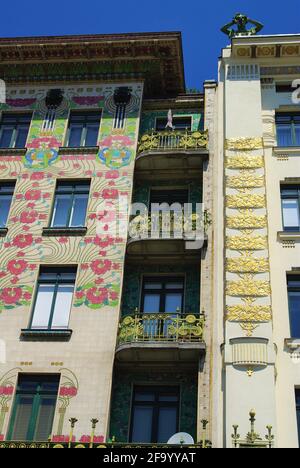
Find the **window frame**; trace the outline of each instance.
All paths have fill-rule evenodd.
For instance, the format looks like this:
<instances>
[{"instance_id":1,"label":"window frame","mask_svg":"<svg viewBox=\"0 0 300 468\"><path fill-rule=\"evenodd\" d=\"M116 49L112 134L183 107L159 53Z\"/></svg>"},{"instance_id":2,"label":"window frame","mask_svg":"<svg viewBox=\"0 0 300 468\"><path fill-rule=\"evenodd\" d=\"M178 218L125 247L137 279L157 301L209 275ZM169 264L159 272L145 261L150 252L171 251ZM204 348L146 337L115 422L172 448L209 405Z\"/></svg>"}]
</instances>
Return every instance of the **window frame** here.
<instances>
[{"instance_id":1,"label":"window frame","mask_svg":"<svg viewBox=\"0 0 300 468\"><path fill-rule=\"evenodd\" d=\"M21 149L26 148L26 144L27 142L33 116L32 112L17 113L13 113L3 112L1 117L0 126L0 149ZM24 147L16 146L16 144L19 134L19 125L21 125L20 119L21 119L27 116L28 118L28 129ZM1 146L2 135L5 126L8 127L13 127L11 139L8 147ZM10 126L8 123L3 122L3 121L7 115L11 118L15 117L15 122L12 122Z\"/></svg>"},{"instance_id":2,"label":"window frame","mask_svg":"<svg viewBox=\"0 0 300 468\"><path fill-rule=\"evenodd\" d=\"M70 284L71 279L60 280L59 282L58 278L59 274L73 270L74 270L75 274L74 285L74 291L73 291L71 307L69 313L68 328L69 325L72 307L74 300L74 295L75 291L78 272L78 266L77 265L73 266L69 266L63 267L61 266L58 268L50 266L49 267L45 266L40 267L39 274L37 279L35 292L31 315L28 327L30 331L37 331L41 330L46 331L51 331L53 332L61 330L61 328L53 329L52 326L56 303L58 290L59 286L63 284ZM41 328L33 328L32 326L34 318L38 295L40 284L55 284L51 308L48 323L48 327L40 329ZM43 270L48 271L53 270L53 272L60 272L56 274L56 280L40 279ZM68 330L65 328L62 330Z\"/></svg>"},{"instance_id":3,"label":"window frame","mask_svg":"<svg viewBox=\"0 0 300 468\"><path fill-rule=\"evenodd\" d=\"M69 116L66 136L65 143L65 148L86 148L91 146L86 146L87 128L88 121L88 117L92 115L99 116L98 129L98 136L101 124L102 114L101 108L98 110L75 111L71 111ZM80 142L79 146L70 146L71 125L76 122L72 122L72 117L75 116L82 117L82 121L77 124L82 124ZM97 140L95 145L97 145Z\"/></svg>"},{"instance_id":4,"label":"window frame","mask_svg":"<svg viewBox=\"0 0 300 468\"><path fill-rule=\"evenodd\" d=\"M18 377L17 388L15 393L9 425L8 427L7 440L11 441L15 426L18 406L22 396L27 395L33 397L33 402L31 406L31 413L28 426L26 441L34 441L34 437L36 429L38 415L42 396L56 396L56 401L54 407L52 423L52 431L53 429L53 425L59 394L59 390L61 378L61 374L19 374ZM34 394L31 390L21 390L20 382L23 378L24 381L32 379L33 382L37 382L36 390ZM57 391L42 390L42 386L46 381L48 382L57 381Z\"/></svg>"},{"instance_id":5,"label":"window frame","mask_svg":"<svg viewBox=\"0 0 300 468\"><path fill-rule=\"evenodd\" d=\"M143 275L141 281L141 289L140 312L141 315L147 315L147 312L144 312L145 300L145 296L148 294L160 294L160 304L159 311L157 311L157 314L166 313L166 298L167 294L171 292L176 293L182 293L182 304L180 312L181 317L185 315L185 304L186 282L186 276L178 274L179 275L170 276L164 275L160 276L150 275ZM165 287L166 283L178 282L182 280L183 288L181 289L168 289ZM145 289L145 285L147 282L156 283L162 283L163 287L160 289Z\"/></svg>"},{"instance_id":6,"label":"window frame","mask_svg":"<svg viewBox=\"0 0 300 468\"><path fill-rule=\"evenodd\" d=\"M296 126L295 117L299 117L299 126L300 124L300 113L298 112L276 112L275 120L277 145L279 148L282 147L292 148L300 146L300 143L297 144L296 137L296 132L295 128ZM289 117L290 119L290 123L285 126L290 128L290 129L292 144L287 146L285 146L279 145L278 132L278 124L285 125L284 123L281 123L277 120L281 117Z\"/></svg>"},{"instance_id":7,"label":"window frame","mask_svg":"<svg viewBox=\"0 0 300 468\"><path fill-rule=\"evenodd\" d=\"M300 388L295 388L295 401L296 411L296 415L298 431L299 449L300 447Z\"/></svg>"},{"instance_id":8,"label":"window frame","mask_svg":"<svg viewBox=\"0 0 300 468\"><path fill-rule=\"evenodd\" d=\"M175 131L184 131L187 129L188 131L192 131L193 127L193 116L191 115L173 115L173 124L175 127ZM162 117L158 116L155 120L155 131L161 132L159 131L163 131L167 128L160 129L159 126L159 121L165 121L165 127L167 123L167 117ZM184 128L176 128L176 119L179 120L179 119L183 119L190 120L190 125Z\"/></svg>"},{"instance_id":9,"label":"window frame","mask_svg":"<svg viewBox=\"0 0 300 468\"><path fill-rule=\"evenodd\" d=\"M282 221L283 231L286 232L300 232L300 184L299 186L295 185L287 185L281 184L280 188L281 196L281 203L282 217ZM294 226L288 229L285 225L284 213L283 200L295 199L298 198L298 209L299 223L298 227ZM291 195L284 195L283 191L288 191L288 190L292 191L293 190L297 191L297 193L295 196Z\"/></svg>"},{"instance_id":10,"label":"window frame","mask_svg":"<svg viewBox=\"0 0 300 468\"><path fill-rule=\"evenodd\" d=\"M151 438L151 443L157 443L158 438L159 424L159 410L163 407L167 407L176 408L177 412L176 429L175 433L179 431L180 423L181 394L180 385L153 386L149 385L134 385L133 388L131 404L131 415L130 420L129 439L129 443L133 442L132 441L134 425L134 416L135 408L139 406L146 406L153 407ZM136 401L135 399L138 392L150 393L154 393L154 401ZM159 400L160 396L165 393L175 394L178 398L176 402L161 401Z\"/></svg>"},{"instance_id":11,"label":"window frame","mask_svg":"<svg viewBox=\"0 0 300 468\"><path fill-rule=\"evenodd\" d=\"M53 229L70 229L70 230L78 228L78 226L70 226L71 216L72 218L75 196L75 195L79 194L83 195L87 195L87 206L85 214L84 226L79 226L80 229L86 227L87 216L88 212L88 207L91 190L91 179L69 180L61 180L57 179L54 195L52 208L51 213L49 220L49 224L48 228ZM67 218L67 223L63 226L53 226L54 218L56 211L56 205L57 195L70 195L70 203L69 210ZM73 189L77 185L86 185L87 190L82 192L77 192ZM68 192L66 191L59 192L59 186L72 186L72 190Z\"/></svg>"},{"instance_id":12,"label":"window frame","mask_svg":"<svg viewBox=\"0 0 300 468\"><path fill-rule=\"evenodd\" d=\"M1 182L0 180L0 189L5 186L6 186L10 187L11 185L12 190L9 194L0 192L0 202L3 195L4 198L4 196L11 195L10 205L9 208L6 221L4 225L2 227L0 223L0 229L5 229L7 226L10 216L11 209L15 191L16 187L16 181L5 181Z\"/></svg>"},{"instance_id":13,"label":"window frame","mask_svg":"<svg viewBox=\"0 0 300 468\"><path fill-rule=\"evenodd\" d=\"M287 288L288 296L289 314L290 330L290 334L293 339L296 339L300 337L300 328L299 331L298 337L292 335L294 335L293 330L293 323L291 314L290 297L290 293L298 293L299 291L299 298L300 296L300 278L300 274L291 274L287 275ZM299 283L299 285L297 286L290 286L290 281L297 282ZM299 309L299 313L300 315L300 311Z\"/></svg>"}]
</instances>

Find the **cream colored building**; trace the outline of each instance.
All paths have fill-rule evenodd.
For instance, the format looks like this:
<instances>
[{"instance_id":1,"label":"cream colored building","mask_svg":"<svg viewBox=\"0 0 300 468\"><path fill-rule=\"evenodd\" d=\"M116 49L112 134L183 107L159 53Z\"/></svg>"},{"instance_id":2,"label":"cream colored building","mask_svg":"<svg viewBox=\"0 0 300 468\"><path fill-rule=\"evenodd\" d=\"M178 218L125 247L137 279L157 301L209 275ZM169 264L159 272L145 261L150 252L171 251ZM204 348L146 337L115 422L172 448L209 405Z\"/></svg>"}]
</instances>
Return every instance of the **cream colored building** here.
<instances>
[{"instance_id":1,"label":"cream colored building","mask_svg":"<svg viewBox=\"0 0 300 468\"><path fill-rule=\"evenodd\" d=\"M215 197L217 207L224 206L224 224L220 221L215 239L216 272L215 277L219 332L215 337L222 349L223 375L216 383L215 401L215 417L224 415L224 434L219 424L219 431L214 445L232 447L233 425L239 425L238 433L243 440L249 430L247 415L253 408L256 412L256 430L263 439L268 434L267 425L272 425L275 438L275 447L299 447L297 416L300 423L299 410L300 366L299 358L300 268L300 124L300 108L299 93L295 93L300 77L300 35L252 36L237 36L232 38L231 45L224 49L219 63L217 151L219 174L215 173ZM225 310L224 341L222 346L222 311ZM221 401L225 405L221 413Z\"/></svg>"}]
</instances>

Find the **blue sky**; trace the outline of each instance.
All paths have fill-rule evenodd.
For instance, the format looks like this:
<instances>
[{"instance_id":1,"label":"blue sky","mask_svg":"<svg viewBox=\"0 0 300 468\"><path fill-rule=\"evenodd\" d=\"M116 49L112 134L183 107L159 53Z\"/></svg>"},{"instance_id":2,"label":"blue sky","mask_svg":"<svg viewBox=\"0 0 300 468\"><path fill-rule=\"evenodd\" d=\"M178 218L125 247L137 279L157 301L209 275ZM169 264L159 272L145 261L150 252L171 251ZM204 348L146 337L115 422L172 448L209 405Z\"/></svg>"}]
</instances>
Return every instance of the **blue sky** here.
<instances>
[{"instance_id":1,"label":"blue sky","mask_svg":"<svg viewBox=\"0 0 300 468\"><path fill-rule=\"evenodd\" d=\"M288 0L280 4L275 0L217 0L213 1L193 0L113 0L109 1L97 0L72 1L68 0L51 0L47 1L35 0L11 0L2 3L1 12L1 37L40 35L59 35L68 34L140 32L167 31L182 31L185 61L186 79L187 86L200 89L204 80L217 77L217 59L222 48L228 43L228 39L220 31L220 27L226 23L238 12L244 13L253 18L265 24L263 34L300 33L299 10L299 0Z\"/></svg>"}]
</instances>

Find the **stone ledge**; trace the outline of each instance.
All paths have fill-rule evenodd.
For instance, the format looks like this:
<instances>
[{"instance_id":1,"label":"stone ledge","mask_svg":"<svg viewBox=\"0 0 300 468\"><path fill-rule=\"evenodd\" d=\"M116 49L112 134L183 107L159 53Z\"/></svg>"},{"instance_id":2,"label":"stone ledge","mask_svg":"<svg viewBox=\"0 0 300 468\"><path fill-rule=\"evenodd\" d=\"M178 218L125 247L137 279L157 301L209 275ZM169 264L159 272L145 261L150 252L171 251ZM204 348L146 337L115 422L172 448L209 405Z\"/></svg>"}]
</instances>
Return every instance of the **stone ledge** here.
<instances>
[{"instance_id":1,"label":"stone ledge","mask_svg":"<svg viewBox=\"0 0 300 468\"><path fill-rule=\"evenodd\" d=\"M20 337L22 341L70 341L73 331L74 330L68 329L58 330L26 329L22 329Z\"/></svg>"},{"instance_id":2,"label":"stone ledge","mask_svg":"<svg viewBox=\"0 0 300 468\"><path fill-rule=\"evenodd\" d=\"M43 228L43 230L42 235L46 237L65 237L63 236L70 237L82 237L86 235L87 231L87 227L79 228L53 228L49 227L47 228Z\"/></svg>"},{"instance_id":3,"label":"stone ledge","mask_svg":"<svg viewBox=\"0 0 300 468\"><path fill-rule=\"evenodd\" d=\"M290 231L292 232L285 231L281 231L277 233L278 240L283 241L300 241L300 231Z\"/></svg>"},{"instance_id":4,"label":"stone ledge","mask_svg":"<svg viewBox=\"0 0 300 468\"><path fill-rule=\"evenodd\" d=\"M62 155L72 155L91 154L95 154L99 152L99 146L95 146L91 147L60 147L59 150L59 154Z\"/></svg>"},{"instance_id":5,"label":"stone ledge","mask_svg":"<svg viewBox=\"0 0 300 468\"><path fill-rule=\"evenodd\" d=\"M8 233L8 228L0 228L0 237L6 237L7 233Z\"/></svg>"}]
</instances>

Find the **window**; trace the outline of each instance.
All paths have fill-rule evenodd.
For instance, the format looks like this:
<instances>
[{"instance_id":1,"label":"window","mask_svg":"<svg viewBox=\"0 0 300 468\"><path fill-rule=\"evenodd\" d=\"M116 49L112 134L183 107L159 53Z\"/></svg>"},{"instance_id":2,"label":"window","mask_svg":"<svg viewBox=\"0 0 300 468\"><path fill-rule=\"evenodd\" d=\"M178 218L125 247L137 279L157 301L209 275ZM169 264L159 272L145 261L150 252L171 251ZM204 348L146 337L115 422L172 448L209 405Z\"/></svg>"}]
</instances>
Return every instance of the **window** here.
<instances>
[{"instance_id":1,"label":"window","mask_svg":"<svg viewBox=\"0 0 300 468\"><path fill-rule=\"evenodd\" d=\"M33 311L30 327L31 330L59 330L68 329L71 308L75 284L77 268L71 267L66 267L58 269L54 267L42 267L39 276L36 296Z\"/></svg>"},{"instance_id":2,"label":"window","mask_svg":"<svg viewBox=\"0 0 300 468\"><path fill-rule=\"evenodd\" d=\"M184 302L184 284L185 282L183 277L146 277L143 282L142 297L142 313L170 313L175 314L178 310L182 313Z\"/></svg>"},{"instance_id":3,"label":"window","mask_svg":"<svg viewBox=\"0 0 300 468\"><path fill-rule=\"evenodd\" d=\"M98 136L101 116L99 112L81 113L77 113L73 112L70 116L68 132L67 137L67 146L72 148L77 147L92 147L97 145Z\"/></svg>"},{"instance_id":4,"label":"window","mask_svg":"<svg viewBox=\"0 0 300 468\"><path fill-rule=\"evenodd\" d=\"M9 440L20 441L47 441L51 434L58 392L60 376L58 375L47 376L43 375L20 375L18 381L17 389L13 408L8 438Z\"/></svg>"},{"instance_id":5,"label":"window","mask_svg":"<svg viewBox=\"0 0 300 468\"><path fill-rule=\"evenodd\" d=\"M90 186L90 181L58 181L56 189L54 207L51 223L51 227L57 228L64 227L70 228L83 227L85 226L86 214L89 196Z\"/></svg>"},{"instance_id":6,"label":"window","mask_svg":"<svg viewBox=\"0 0 300 468\"><path fill-rule=\"evenodd\" d=\"M173 190L151 190L150 199L150 210L153 204L157 204L161 205L163 204L167 204L167 209L174 204L180 204L182 208L180 211L184 210L184 205L189 202L189 191L184 189L182 190Z\"/></svg>"},{"instance_id":7,"label":"window","mask_svg":"<svg viewBox=\"0 0 300 468\"><path fill-rule=\"evenodd\" d=\"M282 186L281 189L282 209L283 215L283 223L284 231L292 231L290 232L300 231L300 186Z\"/></svg>"},{"instance_id":8,"label":"window","mask_svg":"<svg viewBox=\"0 0 300 468\"><path fill-rule=\"evenodd\" d=\"M277 83L276 86L276 93L291 93L296 89L292 87L292 83Z\"/></svg>"},{"instance_id":9,"label":"window","mask_svg":"<svg viewBox=\"0 0 300 468\"><path fill-rule=\"evenodd\" d=\"M29 129L32 115L30 114L3 114L1 122L0 135L0 148L24 148L26 144Z\"/></svg>"},{"instance_id":10,"label":"window","mask_svg":"<svg viewBox=\"0 0 300 468\"><path fill-rule=\"evenodd\" d=\"M137 387L134 389L131 427L130 442L135 443L167 443L171 436L178 432L179 428L179 411L180 393L178 387Z\"/></svg>"},{"instance_id":11,"label":"window","mask_svg":"<svg viewBox=\"0 0 300 468\"><path fill-rule=\"evenodd\" d=\"M6 226L9 214L15 187L15 183L1 183L0 186L0 228L5 228Z\"/></svg>"},{"instance_id":12,"label":"window","mask_svg":"<svg viewBox=\"0 0 300 468\"><path fill-rule=\"evenodd\" d=\"M291 338L300 338L300 275L289 275L288 278L288 288L289 310L290 320L291 334Z\"/></svg>"},{"instance_id":13,"label":"window","mask_svg":"<svg viewBox=\"0 0 300 468\"><path fill-rule=\"evenodd\" d=\"M296 389L296 408L297 418L298 430L299 446L300 448L300 389Z\"/></svg>"},{"instance_id":14,"label":"window","mask_svg":"<svg viewBox=\"0 0 300 468\"><path fill-rule=\"evenodd\" d=\"M192 118L190 117L173 117L173 125L177 131L182 130L182 131L186 130L190 131L192 126ZM166 129L167 119L168 118L157 118L156 121L156 130L158 131L162 131Z\"/></svg>"},{"instance_id":15,"label":"window","mask_svg":"<svg viewBox=\"0 0 300 468\"><path fill-rule=\"evenodd\" d=\"M293 113L289 114L285 113L277 113L276 116L277 140L278 147L283 147L300 146L300 113Z\"/></svg>"}]
</instances>

